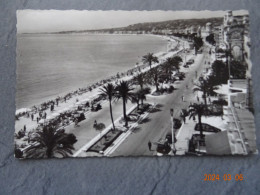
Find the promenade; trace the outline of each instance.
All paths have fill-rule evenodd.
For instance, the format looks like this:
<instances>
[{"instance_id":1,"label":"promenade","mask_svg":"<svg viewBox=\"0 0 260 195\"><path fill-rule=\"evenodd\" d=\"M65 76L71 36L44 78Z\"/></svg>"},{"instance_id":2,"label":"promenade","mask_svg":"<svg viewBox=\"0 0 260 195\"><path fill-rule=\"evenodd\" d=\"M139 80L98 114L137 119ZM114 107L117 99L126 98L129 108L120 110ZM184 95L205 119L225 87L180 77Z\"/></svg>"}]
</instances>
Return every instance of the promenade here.
<instances>
[{"instance_id":1,"label":"promenade","mask_svg":"<svg viewBox=\"0 0 260 195\"><path fill-rule=\"evenodd\" d=\"M73 133L76 137L78 141L74 145L76 154L80 150L88 143L97 136L100 135L100 132L95 130L93 126L95 119L99 123L103 123L107 129L111 125L111 121L109 111L109 106L108 101L101 101L102 108L99 112L94 112L88 111L84 113L86 118L86 119L80 122L76 127L74 122L70 122L70 124L65 126L64 127L66 133ZM70 110L76 109L79 103L85 101L89 100L90 101L100 93L100 88L98 87L91 91L78 95L73 95L73 97L65 102L59 102L59 104L54 106L54 110L52 111L49 109L46 110L47 119L46 121L51 119L63 112ZM39 117L39 113L34 113L34 118L32 121L31 116L29 118L25 117L21 117L16 121L15 126L15 133L24 128L24 125L26 125L26 132L34 132L38 125L36 118ZM172 50L159 56L159 63L153 64L152 67L157 66L168 58L181 52L184 48L180 48L175 45L176 48L171 49L178 49L177 51ZM113 113L114 119L121 119L123 111L121 100L113 103ZM122 80L126 81L131 79L139 72L134 72L134 74L122 77L118 81ZM20 140L15 140L17 144L22 144L27 142L23 138ZM127 102L127 111L134 106L131 102ZM140 70L144 73L150 69L149 65ZM111 83L115 84L116 80Z\"/></svg>"}]
</instances>

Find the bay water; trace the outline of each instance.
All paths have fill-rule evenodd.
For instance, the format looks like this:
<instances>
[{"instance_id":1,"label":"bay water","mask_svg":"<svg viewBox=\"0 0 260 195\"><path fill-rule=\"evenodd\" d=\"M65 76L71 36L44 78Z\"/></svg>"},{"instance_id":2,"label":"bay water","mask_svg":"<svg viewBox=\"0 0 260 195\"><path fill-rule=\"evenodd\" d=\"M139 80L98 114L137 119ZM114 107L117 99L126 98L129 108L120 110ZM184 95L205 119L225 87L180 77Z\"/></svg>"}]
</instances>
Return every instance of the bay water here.
<instances>
[{"instance_id":1,"label":"bay water","mask_svg":"<svg viewBox=\"0 0 260 195\"><path fill-rule=\"evenodd\" d=\"M47 100L53 99L60 95L62 95L101 80L117 74L117 72L122 72L134 67L137 62L141 63L142 56L150 52L154 53L161 52L166 52L167 48L167 40L160 37L148 35L119 35L73 34L17 34L17 72L16 109L38 105Z\"/></svg>"}]
</instances>

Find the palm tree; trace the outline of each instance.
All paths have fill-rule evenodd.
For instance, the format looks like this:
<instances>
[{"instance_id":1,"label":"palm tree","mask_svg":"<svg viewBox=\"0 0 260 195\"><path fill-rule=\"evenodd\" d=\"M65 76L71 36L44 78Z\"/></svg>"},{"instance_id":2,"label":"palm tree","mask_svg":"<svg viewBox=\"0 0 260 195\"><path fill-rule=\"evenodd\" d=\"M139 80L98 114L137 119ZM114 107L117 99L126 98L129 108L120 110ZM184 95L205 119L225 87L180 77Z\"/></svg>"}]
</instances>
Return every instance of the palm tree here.
<instances>
[{"instance_id":1,"label":"palm tree","mask_svg":"<svg viewBox=\"0 0 260 195\"><path fill-rule=\"evenodd\" d=\"M207 105L207 95L210 94L214 93L214 90L219 89L215 86L213 86L213 84L207 80L206 80L201 77L200 80L199 84L193 84L196 86L193 88L193 92L200 91L204 92L203 93L204 104Z\"/></svg>"},{"instance_id":2,"label":"palm tree","mask_svg":"<svg viewBox=\"0 0 260 195\"><path fill-rule=\"evenodd\" d=\"M151 66L153 62L158 63L159 62L157 57L152 54L154 53L150 53L146 54L145 56L143 56L142 60L144 63L148 63L150 67L151 70Z\"/></svg>"},{"instance_id":3,"label":"palm tree","mask_svg":"<svg viewBox=\"0 0 260 195\"><path fill-rule=\"evenodd\" d=\"M134 93L133 97L131 99L132 103L137 103L137 110L139 110L139 107L140 103L139 105L140 98L138 93Z\"/></svg>"},{"instance_id":4,"label":"palm tree","mask_svg":"<svg viewBox=\"0 0 260 195\"><path fill-rule=\"evenodd\" d=\"M113 121L112 105L112 101L115 97L116 90L114 85L112 83L108 83L108 84L104 86L104 87L100 89L101 93L100 95L104 96L109 100L110 108L110 114L113 127L113 130L115 130L114 119Z\"/></svg>"},{"instance_id":5,"label":"palm tree","mask_svg":"<svg viewBox=\"0 0 260 195\"><path fill-rule=\"evenodd\" d=\"M158 68L159 67L155 67L153 68L148 72L147 77L148 81L151 83L155 84L156 88L156 92L157 91L160 89L158 88L159 84L159 80L160 72Z\"/></svg>"},{"instance_id":6,"label":"palm tree","mask_svg":"<svg viewBox=\"0 0 260 195\"><path fill-rule=\"evenodd\" d=\"M180 63L183 62L182 58L180 56L176 56L172 58L172 64L177 71L178 73L180 68Z\"/></svg>"},{"instance_id":7,"label":"palm tree","mask_svg":"<svg viewBox=\"0 0 260 195\"><path fill-rule=\"evenodd\" d=\"M197 115L198 117L199 127L201 140L203 137L203 129L202 125L201 120L202 115L205 115L206 113L206 109L205 105L201 104L192 104L194 105L190 105L189 108L189 113L190 117L188 118L192 119L191 118L196 116Z\"/></svg>"},{"instance_id":8,"label":"palm tree","mask_svg":"<svg viewBox=\"0 0 260 195\"><path fill-rule=\"evenodd\" d=\"M130 102L133 96L133 93L131 91L134 89L132 88L130 83L126 81L119 81L121 82L117 85L116 90L117 94L116 92L116 98L118 99L122 98L123 104L123 112L125 123L126 128L128 126L128 122L126 114L126 106L127 100L130 100Z\"/></svg>"},{"instance_id":9,"label":"palm tree","mask_svg":"<svg viewBox=\"0 0 260 195\"><path fill-rule=\"evenodd\" d=\"M172 58L167 58L164 64L163 69L164 70L166 75L168 75L169 79L171 79L172 72L173 68L172 63Z\"/></svg>"},{"instance_id":10,"label":"palm tree","mask_svg":"<svg viewBox=\"0 0 260 195\"><path fill-rule=\"evenodd\" d=\"M132 79L137 82L140 86L141 89L143 89L143 85L146 83L145 74L146 73L141 73L139 74Z\"/></svg>"},{"instance_id":11,"label":"palm tree","mask_svg":"<svg viewBox=\"0 0 260 195\"><path fill-rule=\"evenodd\" d=\"M58 154L62 156L63 157L67 157L72 154L72 150L74 150L73 144L77 142L77 140L74 134L68 134L63 131L65 130L56 131L53 127L49 127L45 126L42 131L36 132L36 134L32 141L34 141L35 144L25 151L25 158L50 158L54 157Z\"/></svg>"}]
</instances>

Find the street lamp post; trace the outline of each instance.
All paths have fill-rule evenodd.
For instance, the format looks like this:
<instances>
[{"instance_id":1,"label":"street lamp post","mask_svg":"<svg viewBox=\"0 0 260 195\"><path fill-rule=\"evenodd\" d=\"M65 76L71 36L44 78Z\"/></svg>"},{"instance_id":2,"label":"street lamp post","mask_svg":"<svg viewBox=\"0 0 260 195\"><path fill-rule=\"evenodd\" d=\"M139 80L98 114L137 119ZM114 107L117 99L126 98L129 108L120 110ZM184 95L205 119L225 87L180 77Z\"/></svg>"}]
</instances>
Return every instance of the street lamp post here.
<instances>
[{"instance_id":1,"label":"street lamp post","mask_svg":"<svg viewBox=\"0 0 260 195\"><path fill-rule=\"evenodd\" d=\"M171 118L172 126L172 151L174 155L176 154L175 141L175 137L174 122L173 117L174 109L170 109Z\"/></svg>"}]
</instances>

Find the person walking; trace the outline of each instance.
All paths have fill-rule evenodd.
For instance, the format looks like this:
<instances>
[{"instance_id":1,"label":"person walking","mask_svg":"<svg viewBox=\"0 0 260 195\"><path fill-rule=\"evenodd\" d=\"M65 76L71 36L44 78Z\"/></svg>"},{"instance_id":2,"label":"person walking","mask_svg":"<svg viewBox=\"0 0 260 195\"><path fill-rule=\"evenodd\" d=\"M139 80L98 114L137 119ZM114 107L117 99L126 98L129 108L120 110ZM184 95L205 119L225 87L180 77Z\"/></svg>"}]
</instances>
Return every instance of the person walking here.
<instances>
[{"instance_id":1,"label":"person walking","mask_svg":"<svg viewBox=\"0 0 260 195\"><path fill-rule=\"evenodd\" d=\"M182 96L182 102L184 102L184 96Z\"/></svg>"},{"instance_id":2,"label":"person walking","mask_svg":"<svg viewBox=\"0 0 260 195\"><path fill-rule=\"evenodd\" d=\"M151 150L152 144L150 140L149 139L148 146L150 152Z\"/></svg>"},{"instance_id":3,"label":"person walking","mask_svg":"<svg viewBox=\"0 0 260 195\"><path fill-rule=\"evenodd\" d=\"M34 115L32 113L31 116L32 122L34 118Z\"/></svg>"},{"instance_id":4,"label":"person walking","mask_svg":"<svg viewBox=\"0 0 260 195\"><path fill-rule=\"evenodd\" d=\"M24 125L24 129L23 127L24 133L26 130L26 125Z\"/></svg>"},{"instance_id":5,"label":"person walking","mask_svg":"<svg viewBox=\"0 0 260 195\"><path fill-rule=\"evenodd\" d=\"M197 94L197 100L199 103L199 98Z\"/></svg>"}]
</instances>

